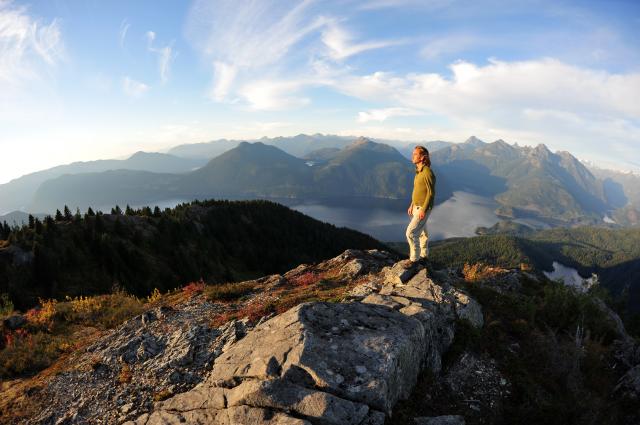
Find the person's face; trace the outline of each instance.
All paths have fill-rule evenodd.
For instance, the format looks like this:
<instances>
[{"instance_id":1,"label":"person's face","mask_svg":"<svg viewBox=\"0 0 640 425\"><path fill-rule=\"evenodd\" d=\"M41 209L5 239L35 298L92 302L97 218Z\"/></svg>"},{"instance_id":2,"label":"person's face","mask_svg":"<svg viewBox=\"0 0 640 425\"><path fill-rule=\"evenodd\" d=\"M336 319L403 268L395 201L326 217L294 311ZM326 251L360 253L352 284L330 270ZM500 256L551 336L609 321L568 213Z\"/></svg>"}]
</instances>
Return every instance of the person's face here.
<instances>
[{"instance_id":1,"label":"person's face","mask_svg":"<svg viewBox=\"0 0 640 425\"><path fill-rule=\"evenodd\" d=\"M412 155L412 161L414 164L418 164L422 162L424 157L424 156L419 149L414 149Z\"/></svg>"}]
</instances>

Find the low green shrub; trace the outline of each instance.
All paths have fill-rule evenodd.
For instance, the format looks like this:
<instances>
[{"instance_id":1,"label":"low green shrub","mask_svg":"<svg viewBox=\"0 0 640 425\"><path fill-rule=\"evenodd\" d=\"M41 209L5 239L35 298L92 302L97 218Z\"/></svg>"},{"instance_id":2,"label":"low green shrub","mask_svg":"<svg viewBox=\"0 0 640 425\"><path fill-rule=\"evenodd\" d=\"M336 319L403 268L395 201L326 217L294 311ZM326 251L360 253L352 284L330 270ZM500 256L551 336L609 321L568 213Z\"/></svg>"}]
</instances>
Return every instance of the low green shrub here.
<instances>
[{"instance_id":1,"label":"low green shrub","mask_svg":"<svg viewBox=\"0 0 640 425\"><path fill-rule=\"evenodd\" d=\"M5 378L12 378L27 374L35 373L49 366L65 351L70 348L69 340L62 336L55 336L45 332L38 332L34 334L30 334L24 330L19 330L5 334L6 343L4 348L0 352L0 377Z\"/></svg>"},{"instance_id":2,"label":"low green shrub","mask_svg":"<svg viewBox=\"0 0 640 425\"><path fill-rule=\"evenodd\" d=\"M247 281L249 282L230 283L215 285L207 285L204 291L206 298L212 301L232 301L240 299L242 297L247 295L252 292L256 284L252 281Z\"/></svg>"}]
</instances>

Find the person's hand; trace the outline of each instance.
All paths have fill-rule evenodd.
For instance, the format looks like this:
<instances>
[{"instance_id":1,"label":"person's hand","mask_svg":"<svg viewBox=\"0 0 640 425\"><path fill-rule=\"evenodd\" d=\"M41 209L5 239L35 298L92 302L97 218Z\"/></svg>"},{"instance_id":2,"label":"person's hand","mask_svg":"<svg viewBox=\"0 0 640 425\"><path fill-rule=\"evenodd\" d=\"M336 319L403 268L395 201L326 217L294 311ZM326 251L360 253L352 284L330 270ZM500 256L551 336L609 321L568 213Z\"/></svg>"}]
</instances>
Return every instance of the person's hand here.
<instances>
[{"instance_id":1,"label":"person's hand","mask_svg":"<svg viewBox=\"0 0 640 425\"><path fill-rule=\"evenodd\" d=\"M425 215L425 211L424 209L420 209L419 214L419 220L423 220L424 219L426 214Z\"/></svg>"},{"instance_id":2,"label":"person's hand","mask_svg":"<svg viewBox=\"0 0 640 425\"><path fill-rule=\"evenodd\" d=\"M408 208L407 213L410 216L414 215L412 213L413 207L411 204Z\"/></svg>"}]
</instances>

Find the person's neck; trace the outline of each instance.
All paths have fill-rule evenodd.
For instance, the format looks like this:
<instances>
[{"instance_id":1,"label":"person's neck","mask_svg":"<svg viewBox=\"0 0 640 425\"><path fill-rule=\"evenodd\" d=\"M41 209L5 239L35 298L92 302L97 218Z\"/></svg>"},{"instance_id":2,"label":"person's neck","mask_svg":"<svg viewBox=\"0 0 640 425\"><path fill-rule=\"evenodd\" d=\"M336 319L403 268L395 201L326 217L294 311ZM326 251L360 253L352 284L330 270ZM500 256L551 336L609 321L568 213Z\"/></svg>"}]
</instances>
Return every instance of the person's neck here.
<instances>
[{"instance_id":1,"label":"person's neck","mask_svg":"<svg viewBox=\"0 0 640 425\"><path fill-rule=\"evenodd\" d=\"M416 163L415 165L416 169L418 172L422 171L423 167L424 169L425 163L423 162L419 162L421 163Z\"/></svg>"}]
</instances>

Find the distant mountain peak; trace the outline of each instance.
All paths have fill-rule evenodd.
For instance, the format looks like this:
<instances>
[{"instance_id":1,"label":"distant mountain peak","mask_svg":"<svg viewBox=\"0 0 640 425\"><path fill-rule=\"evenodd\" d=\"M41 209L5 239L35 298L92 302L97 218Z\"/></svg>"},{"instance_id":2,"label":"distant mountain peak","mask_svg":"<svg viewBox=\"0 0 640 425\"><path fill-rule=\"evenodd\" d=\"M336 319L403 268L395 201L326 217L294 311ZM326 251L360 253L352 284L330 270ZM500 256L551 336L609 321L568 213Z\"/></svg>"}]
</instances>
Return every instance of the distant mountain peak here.
<instances>
[{"instance_id":1,"label":"distant mountain peak","mask_svg":"<svg viewBox=\"0 0 640 425\"><path fill-rule=\"evenodd\" d=\"M353 141L350 145L351 146L356 146L364 144L373 143L375 143L370 139L368 138L363 136L359 136L358 138Z\"/></svg>"},{"instance_id":2,"label":"distant mountain peak","mask_svg":"<svg viewBox=\"0 0 640 425\"><path fill-rule=\"evenodd\" d=\"M535 151L542 152L547 152L551 153L551 152L546 145L541 143L542 144L538 144L534 149Z\"/></svg>"},{"instance_id":3,"label":"distant mountain peak","mask_svg":"<svg viewBox=\"0 0 640 425\"><path fill-rule=\"evenodd\" d=\"M485 144L486 143L474 136L471 136L463 143L466 144L474 146L480 146Z\"/></svg>"},{"instance_id":4,"label":"distant mountain peak","mask_svg":"<svg viewBox=\"0 0 640 425\"><path fill-rule=\"evenodd\" d=\"M160 153L158 152L152 152L138 151L131 155L128 159L128 160L132 160L137 159L137 160L144 159L156 158L169 157L174 155Z\"/></svg>"},{"instance_id":5,"label":"distant mountain peak","mask_svg":"<svg viewBox=\"0 0 640 425\"><path fill-rule=\"evenodd\" d=\"M536 147L531 150L530 155L537 158L548 159L554 154L548 149L548 147L544 144L538 144Z\"/></svg>"}]
</instances>

